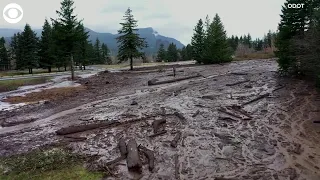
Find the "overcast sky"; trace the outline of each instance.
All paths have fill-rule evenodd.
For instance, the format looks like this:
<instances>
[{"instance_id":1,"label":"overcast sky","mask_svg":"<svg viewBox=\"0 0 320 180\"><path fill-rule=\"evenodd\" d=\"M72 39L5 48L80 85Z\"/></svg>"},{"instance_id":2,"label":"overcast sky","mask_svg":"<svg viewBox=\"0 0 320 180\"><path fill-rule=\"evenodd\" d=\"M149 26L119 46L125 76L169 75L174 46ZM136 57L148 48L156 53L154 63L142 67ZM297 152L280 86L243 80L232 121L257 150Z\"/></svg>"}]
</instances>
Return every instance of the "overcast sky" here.
<instances>
[{"instance_id":1,"label":"overcast sky","mask_svg":"<svg viewBox=\"0 0 320 180\"><path fill-rule=\"evenodd\" d=\"M185 44L190 42L194 27L200 18L205 19L207 14L212 19L217 12L222 20L228 35L240 35L250 33L253 38L261 37L270 29L276 31L280 18L281 7L285 0L189 0L118 0L75 0L75 11L80 19L84 19L85 26L97 32L105 32L116 33L125 11L129 7L131 8L140 28L145 27L152 27L162 35L175 38ZM12 25L5 22L2 16L0 18L0 28L22 28L27 22L34 28L40 28L43 24L45 18L56 17L55 11L60 8L60 0L0 0L0 8L2 9L9 3L17 3L23 8L24 14L23 19L17 24Z\"/></svg>"}]
</instances>

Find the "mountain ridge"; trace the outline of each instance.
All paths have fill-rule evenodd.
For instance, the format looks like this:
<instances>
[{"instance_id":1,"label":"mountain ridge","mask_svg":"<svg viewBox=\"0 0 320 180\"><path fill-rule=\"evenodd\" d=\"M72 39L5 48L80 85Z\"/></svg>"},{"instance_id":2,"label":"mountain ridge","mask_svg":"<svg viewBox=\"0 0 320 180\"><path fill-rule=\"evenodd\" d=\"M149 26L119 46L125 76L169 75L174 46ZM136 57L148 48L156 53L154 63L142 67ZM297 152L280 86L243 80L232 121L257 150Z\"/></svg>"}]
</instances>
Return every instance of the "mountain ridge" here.
<instances>
[{"instance_id":1,"label":"mountain ridge","mask_svg":"<svg viewBox=\"0 0 320 180\"><path fill-rule=\"evenodd\" d=\"M160 46L160 44L164 44L165 49L166 48L168 47L170 43L172 43L176 44L177 48L180 49L186 45L183 44L174 38L165 36L163 36L156 31L151 27L146 27L148 28L138 28L138 34L140 34L140 37L145 38L148 44L148 47L144 49L144 52L146 52L146 54L153 54L157 52ZM103 43L107 44L107 45L111 51L112 55L116 54L118 49L118 45L116 39L117 36L118 38L118 34L114 34L106 32L97 32L91 29L86 27L86 31L88 31L89 36L89 40L93 43L95 42L97 38L99 39L101 43ZM11 41L11 37L15 34L14 33L22 32L22 30L20 29L2 28L0 28L0 37L4 37L8 45ZM41 35L42 29L33 29L39 38Z\"/></svg>"}]
</instances>

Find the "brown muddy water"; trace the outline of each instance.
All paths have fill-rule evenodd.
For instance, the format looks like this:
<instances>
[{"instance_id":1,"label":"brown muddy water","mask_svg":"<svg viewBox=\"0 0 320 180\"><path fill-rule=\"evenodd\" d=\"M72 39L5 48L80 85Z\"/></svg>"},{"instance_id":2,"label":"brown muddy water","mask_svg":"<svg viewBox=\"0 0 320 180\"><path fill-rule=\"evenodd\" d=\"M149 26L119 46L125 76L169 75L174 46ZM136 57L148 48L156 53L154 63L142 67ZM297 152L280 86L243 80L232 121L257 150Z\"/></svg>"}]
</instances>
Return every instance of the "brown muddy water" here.
<instances>
[{"instance_id":1,"label":"brown muddy water","mask_svg":"<svg viewBox=\"0 0 320 180\"><path fill-rule=\"evenodd\" d=\"M113 97L82 105L33 122L0 128L0 156L25 152L39 147L64 141L63 137L55 135L55 131L63 127L78 124L109 120L128 121L139 118L148 117L139 121L111 128L105 128L77 133L76 136L87 137L85 141L67 143L75 152L88 155L94 155L100 157L92 164L104 164L115 159L121 155L117 145L119 138L123 137L127 140L133 138L140 144L155 152L155 168L152 173L148 169L148 164L144 164L142 174L128 172L125 160L118 162L112 170L114 177L107 177L106 179L219 179L249 180L253 179L274 180L320 180L320 124L314 124L312 120L320 120L320 97L312 85L300 80L279 78L276 72L278 66L274 60L253 60L220 65L185 67L178 67L178 77L186 76L199 72L203 77L173 83L154 86L143 85L139 87L125 88L116 93ZM155 78L161 80L172 79L171 72L153 72L136 75L139 79L149 80ZM150 138L153 133L152 121L163 118L167 121L165 125L166 133L156 137ZM219 109L242 104L242 109L249 113L245 115L233 109L231 115ZM171 147L170 143L178 132L183 134L176 148ZM261 95L265 95L260 99L250 102ZM132 101L137 101L137 105L131 105ZM243 118L251 116L251 119Z\"/></svg>"}]
</instances>

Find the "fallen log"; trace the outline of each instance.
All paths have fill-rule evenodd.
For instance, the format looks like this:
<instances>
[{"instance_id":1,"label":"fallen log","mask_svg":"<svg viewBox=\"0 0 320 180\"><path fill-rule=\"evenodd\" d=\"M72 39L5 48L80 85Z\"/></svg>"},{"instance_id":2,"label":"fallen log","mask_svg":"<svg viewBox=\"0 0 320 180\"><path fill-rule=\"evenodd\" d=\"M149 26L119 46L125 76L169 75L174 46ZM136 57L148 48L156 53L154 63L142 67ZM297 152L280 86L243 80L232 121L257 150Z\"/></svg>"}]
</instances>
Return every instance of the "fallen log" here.
<instances>
[{"instance_id":1,"label":"fallen log","mask_svg":"<svg viewBox=\"0 0 320 180\"><path fill-rule=\"evenodd\" d=\"M286 86L282 85L278 87L273 90L273 92L274 92L281 89L285 87Z\"/></svg>"},{"instance_id":2,"label":"fallen log","mask_svg":"<svg viewBox=\"0 0 320 180\"><path fill-rule=\"evenodd\" d=\"M166 133L168 132L166 130L162 130L164 131L158 132L149 136L151 138L161 135L165 134Z\"/></svg>"},{"instance_id":3,"label":"fallen log","mask_svg":"<svg viewBox=\"0 0 320 180\"><path fill-rule=\"evenodd\" d=\"M182 133L180 131L176 134L175 138L171 141L171 147L172 147L176 148L179 141L181 137Z\"/></svg>"},{"instance_id":4,"label":"fallen log","mask_svg":"<svg viewBox=\"0 0 320 180\"><path fill-rule=\"evenodd\" d=\"M103 127L107 127L115 125L122 124L118 121L109 121L111 122L94 123L93 124L79 125L67 127L61 129L56 131L56 134L59 135L64 135L76 133L85 131L90 130L91 130Z\"/></svg>"},{"instance_id":5,"label":"fallen log","mask_svg":"<svg viewBox=\"0 0 320 180\"><path fill-rule=\"evenodd\" d=\"M85 137L73 136L67 135L63 137L67 138L72 140L70 141L84 141L88 139Z\"/></svg>"},{"instance_id":6,"label":"fallen log","mask_svg":"<svg viewBox=\"0 0 320 180\"><path fill-rule=\"evenodd\" d=\"M154 152L151 150L146 148L146 147L139 145L138 147L139 151L140 151L147 157L149 164L149 170L152 172L154 168L154 158L155 160L154 156Z\"/></svg>"},{"instance_id":7,"label":"fallen log","mask_svg":"<svg viewBox=\"0 0 320 180\"><path fill-rule=\"evenodd\" d=\"M148 81L148 84L149 86L156 85L171 83L185 80L194 78L201 77L201 75L196 75L187 77L172 79L173 80L158 81L153 81L155 80Z\"/></svg>"},{"instance_id":8,"label":"fallen log","mask_svg":"<svg viewBox=\"0 0 320 180\"><path fill-rule=\"evenodd\" d=\"M159 129L159 128L161 125L166 123L166 119L161 119L159 120L154 120L152 124L154 132L155 133L157 133Z\"/></svg>"},{"instance_id":9,"label":"fallen log","mask_svg":"<svg viewBox=\"0 0 320 180\"><path fill-rule=\"evenodd\" d=\"M320 123L320 121L313 121L313 123Z\"/></svg>"},{"instance_id":10,"label":"fallen log","mask_svg":"<svg viewBox=\"0 0 320 180\"><path fill-rule=\"evenodd\" d=\"M117 163L125 159L127 157L121 156L111 161L106 163L105 166L110 167L112 167Z\"/></svg>"},{"instance_id":11,"label":"fallen log","mask_svg":"<svg viewBox=\"0 0 320 180\"><path fill-rule=\"evenodd\" d=\"M178 154L175 154L174 156L175 170L175 179L180 179L179 170L179 158Z\"/></svg>"},{"instance_id":12,"label":"fallen log","mask_svg":"<svg viewBox=\"0 0 320 180\"><path fill-rule=\"evenodd\" d=\"M192 116L193 118L197 116L200 112L200 110L197 110Z\"/></svg>"},{"instance_id":13,"label":"fallen log","mask_svg":"<svg viewBox=\"0 0 320 180\"><path fill-rule=\"evenodd\" d=\"M118 145L119 149L120 149L120 153L122 157L126 157L127 153L127 148L124 138L120 138Z\"/></svg>"},{"instance_id":14,"label":"fallen log","mask_svg":"<svg viewBox=\"0 0 320 180\"><path fill-rule=\"evenodd\" d=\"M248 75L248 73L238 72L233 72L229 74L236 75Z\"/></svg>"},{"instance_id":15,"label":"fallen log","mask_svg":"<svg viewBox=\"0 0 320 180\"><path fill-rule=\"evenodd\" d=\"M242 119L242 117L233 113L228 111L228 110L224 108L221 108L217 110L219 111L226 114L237 118Z\"/></svg>"},{"instance_id":16,"label":"fallen log","mask_svg":"<svg viewBox=\"0 0 320 180\"><path fill-rule=\"evenodd\" d=\"M134 139L130 139L127 145L127 153L128 151L127 158L127 166L129 171L143 172L142 171L142 163L139 156L137 145L136 141Z\"/></svg>"},{"instance_id":17,"label":"fallen log","mask_svg":"<svg viewBox=\"0 0 320 180\"><path fill-rule=\"evenodd\" d=\"M176 116L181 120L182 124L186 124L187 123L187 119L179 112L174 112L175 117Z\"/></svg>"},{"instance_id":18,"label":"fallen log","mask_svg":"<svg viewBox=\"0 0 320 180\"><path fill-rule=\"evenodd\" d=\"M236 111L246 116L247 116L247 117L252 119L253 118L247 111L243 110L241 106L234 105L229 108L231 108Z\"/></svg>"},{"instance_id":19,"label":"fallen log","mask_svg":"<svg viewBox=\"0 0 320 180\"><path fill-rule=\"evenodd\" d=\"M241 105L244 106L250 104L264 98L268 97L270 94L271 93L268 93L261 95Z\"/></svg>"},{"instance_id":20,"label":"fallen log","mask_svg":"<svg viewBox=\"0 0 320 180\"><path fill-rule=\"evenodd\" d=\"M235 83L227 84L225 85L228 86L233 86L238 85L243 83L250 82L250 80L243 80L245 81L240 81Z\"/></svg>"}]
</instances>

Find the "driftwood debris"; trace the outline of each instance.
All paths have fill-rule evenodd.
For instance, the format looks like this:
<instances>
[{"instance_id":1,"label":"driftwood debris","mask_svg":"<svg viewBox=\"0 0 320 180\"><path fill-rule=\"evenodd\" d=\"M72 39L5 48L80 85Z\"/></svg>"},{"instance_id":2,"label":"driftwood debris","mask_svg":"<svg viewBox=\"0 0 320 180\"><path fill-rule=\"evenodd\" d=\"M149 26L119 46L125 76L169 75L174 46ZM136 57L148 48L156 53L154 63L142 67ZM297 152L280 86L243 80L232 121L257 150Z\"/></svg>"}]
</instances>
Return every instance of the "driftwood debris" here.
<instances>
[{"instance_id":1,"label":"driftwood debris","mask_svg":"<svg viewBox=\"0 0 320 180\"><path fill-rule=\"evenodd\" d=\"M240 113L248 117L249 118L253 118L247 111L243 110L241 106L234 105L229 107L234 110L235 110L235 111Z\"/></svg>"},{"instance_id":2,"label":"driftwood debris","mask_svg":"<svg viewBox=\"0 0 320 180\"><path fill-rule=\"evenodd\" d=\"M228 86L233 86L238 85L243 83L250 82L250 80L243 80L245 81L240 81L235 83L227 84L225 85Z\"/></svg>"},{"instance_id":3,"label":"driftwood debris","mask_svg":"<svg viewBox=\"0 0 320 180\"><path fill-rule=\"evenodd\" d=\"M67 135L63 137L68 138L66 139L70 142L73 142L84 141L88 139L86 137L74 136Z\"/></svg>"},{"instance_id":4,"label":"driftwood debris","mask_svg":"<svg viewBox=\"0 0 320 180\"><path fill-rule=\"evenodd\" d=\"M179 170L179 158L178 154L175 154L174 157L175 171L175 179L180 179Z\"/></svg>"},{"instance_id":5,"label":"driftwood debris","mask_svg":"<svg viewBox=\"0 0 320 180\"><path fill-rule=\"evenodd\" d=\"M166 133L168 132L165 130L158 132L149 136L151 138L161 135L165 134Z\"/></svg>"},{"instance_id":6,"label":"driftwood debris","mask_svg":"<svg viewBox=\"0 0 320 180\"><path fill-rule=\"evenodd\" d=\"M182 133L179 131L171 142L171 147L172 147L176 148L180 139L181 139Z\"/></svg>"},{"instance_id":7,"label":"driftwood debris","mask_svg":"<svg viewBox=\"0 0 320 180\"><path fill-rule=\"evenodd\" d=\"M320 123L320 119L319 121L313 121L313 123Z\"/></svg>"},{"instance_id":8,"label":"driftwood debris","mask_svg":"<svg viewBox=\"0 0 320 180\"><path fill-rule=\"evenodd\" d=\"M120 153L122 157L126 157L127 153L127 148L124 138L120 138L119 141L118 146L120 150Z\"/></svg>"},{"instance_id":9,"label":"driftwood debris","mask_svg":"<svg viewBox=\"0 0 320 180\"><path fill-rule=\"evenodd\" d=\"M105 122L95 123L83 125L79 125L67 127L61 129L56 131L56 134L59 135L64 135L76 133L99 128L112 126L115 125L122 124L118 121L111 121L109 122Z\"/></svg>"},{"instance_id":10,"label":"driftwood debris","mask_svg":"<svg viewBox=\"0 0 320 180\"><path fill-rule=\"evenodd\" d=\"M199 116L200 110L197 110L192 116L193 118L197 116L198 114Z\"/></svg>"},{"instance_id":11,"label":"driftwood debris","mask_svg":"<svg viewBox=\"0 0 320 180\"><path fill-rule=\"evenodd\" d=\"M275 88L273 91L274 92L279 90L285 87L284 85L280 85L280 86Z\"/></svg>"},{"instance_id":12,"label":"driftwood debris","mask_svg":"<svg viewBox=\"0 0 320 180\"><path fill-rule=\"evenodd\" d=\"M248 73L238 72L233 72L229 74L236 75L248 75Z\"/></svg>"},{"instance_id":13,"label":"driftwood debris","mask_svg":"<svg viewBox=\"0 0 320 180\"><path fill-rule=\"evenodd\" d=\"M154 160L155 160L154 156L154 152L151 150L143 146L139 145L138 147L139 151L140 151L147 157L149 165L149 170L152 172L154 168Z\"/></svg>"},{"instance_id":14,"label":"driftwood debris","mask_svg":"<svg viewBox=\"0 0 320 180\"><path fill-rule=\"evenodd\" d=\"M111 168L118 163L126 158L125 156L121 156L111 161L106 163L105 166L107 167L111 167Z\"/></svg>"},{"instance_id":15,"label":"driftwood debris","mask_svg":"<svg viewBox=\"0 0 320 180\"><path fill-rule=\"evenodd\" d=\"M271 93L266 93L264 94L259 96L241 105L244 106L250 104L264 98L268 97L270 94Z\"/></svg>"},{"instance_id":16,"label":"driftwood debris","mask_svg":"<svg viewBox=\"0 0 320 180\"><path fill-rule=\"evenodd\" d=\"M136 141L134 139L130 139L127 145L127 153L128 151L127 158L127 166L129 171L133 171L140 172L142 171L142 163L139 156L137 145Z\"/></svg>"},{"instance_id":17,"label":"driftwood debris","mask_svg":"<svg viewBox=\"0 0 320 180\"><path fill-rule=\"evenodd\" d=\"M182 124L186 124L187 123L187 119L184 117L182 113L178 112L174 112L174 115L180 119L182 123Z\"/></svg>"},{"instance_id":18,"label":"driftwood debris","mask_svg":"<svg viewBox=\"0 0 320 180\"><path fill-rule=\"evenodd\" d=\"M160 127L161 127L161 125L166 123L166 119L162 119L158 120L154 120L152 124L154 132L155 133L157 133L158 132Z\"/></svg>"},{"instance_id":19,"label":"driftwood debris","mask_svg":"<svg viewBox=\"0 0 320 180\"><path fill-rule=\"evenodd\" d=\"M176 82L180 81L194 78L200 77L202 76L198 74L198 75L191 76L179 78L168 80L162 81L158 81L154 80L148 81L148 85L150 86L154 85L158 85L163 84Z\"/></svg>"},{"instance_id":20,"label":"driftwood debris","mask_svg":"<svg viewBox=\"0 0 320 180\"><path fill-rule=\"evenodd\" d=\"M244 117L238 116L240 115L234 114L235 113L229 111L228 109L224 108L222 108L222 107L218 109L218 111L226 114L237 118L241 119Z\"/></svg>"}]
</instances>

